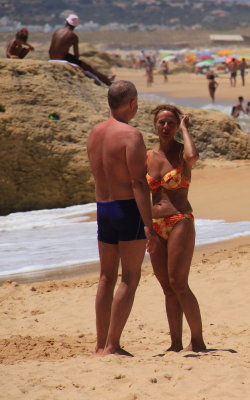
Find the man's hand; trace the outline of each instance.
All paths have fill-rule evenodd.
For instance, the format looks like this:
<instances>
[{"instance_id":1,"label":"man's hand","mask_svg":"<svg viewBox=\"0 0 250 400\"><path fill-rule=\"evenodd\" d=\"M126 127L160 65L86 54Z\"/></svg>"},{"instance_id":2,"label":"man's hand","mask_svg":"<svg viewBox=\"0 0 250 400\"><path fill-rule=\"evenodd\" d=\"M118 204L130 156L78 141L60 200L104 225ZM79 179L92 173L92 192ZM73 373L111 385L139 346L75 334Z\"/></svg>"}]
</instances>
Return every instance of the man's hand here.
<instances>
[{"instance_id":1,"label":"man's hand","mask_svg":"<svg viewBox=\"0 0 250 400\"><path fill-rule=\"evenodd\" d=\"M159 243L159 239L156 233L149 228L150 227L145 226L144 229L147 241L146 244L146 251L150 254L155 252Z\"/></svg>"}]
</instances>

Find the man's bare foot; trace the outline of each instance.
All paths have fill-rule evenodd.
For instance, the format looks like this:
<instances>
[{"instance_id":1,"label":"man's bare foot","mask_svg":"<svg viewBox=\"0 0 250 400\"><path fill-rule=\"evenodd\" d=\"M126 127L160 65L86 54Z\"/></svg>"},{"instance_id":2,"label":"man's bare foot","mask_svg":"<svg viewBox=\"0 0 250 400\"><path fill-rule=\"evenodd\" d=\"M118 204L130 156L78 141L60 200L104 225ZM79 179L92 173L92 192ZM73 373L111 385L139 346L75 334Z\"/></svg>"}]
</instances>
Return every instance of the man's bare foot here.
<instances>
[{"instance_id":1,"label":"man's bare foot","mask_svg":"<svg viewBox=\"0 0 250 400\"><path fill-rule=\"evenodd\" d=\"M115 79L116 75L109 75L108 77L111 82L113 82Z\"/></svg>"},{"instance_id":2,"label":"man's bare foot","mask_svg":"<svg viewBox=\"0 0 250 400\"><path fill-rule=\"evenodd\" d=\"M98 348L100 349L95 349L95 351L89 356L94 357L102 356L104 349L102 348Z\"/></svg>"},{"instance_id":3,"label":"man's bare foot","mask_svg":"<svg viewBox=\"0 0 250 400\"><path fill-rule=\"evenodd\" d=\"M132 354L121 348L120 347L118 348L106 347L102 353L103 356L108 355L114 355L126 357L135 357Z\"/></svg>"},{"instance_id":4,"label":"man's bare foot","mask_svg":"<svg viewBox=\"0 0 250 400\"><path fill-rule=\"evenodd\" d=\"M183 350L183 348L182 344L173 344L165 351L168 352L172 351L175 352L179 352Z\"/></svg>"},{"instance_id":5,"label":"man's bare foot","mask_svg":"<svg viewBox=\"0 0 250 400\"><path fill-rule=\"evenodd\" d=\"M201 342L191 341L189 345L181 351L184 352L205 352L207 350L206 347L205 343L202 340Z\"/></svg>"}]
</instances>

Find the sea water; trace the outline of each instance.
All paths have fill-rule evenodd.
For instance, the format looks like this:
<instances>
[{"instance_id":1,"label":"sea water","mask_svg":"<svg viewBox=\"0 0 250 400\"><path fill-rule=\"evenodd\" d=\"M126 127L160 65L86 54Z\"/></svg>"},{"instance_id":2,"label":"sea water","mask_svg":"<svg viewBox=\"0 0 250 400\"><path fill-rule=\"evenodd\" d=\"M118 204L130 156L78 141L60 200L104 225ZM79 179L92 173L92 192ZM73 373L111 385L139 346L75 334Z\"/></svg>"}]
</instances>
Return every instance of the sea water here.
<instances>
[{"instance_id":1,"label":"sea water","mask_svg":"<svg viewBox=\"0 0 250 400\"><path fill-rule=\"evenodd\" d=\"M0 250L1 254L0 263L0 280L8 279L17 274L37 273L46 270L55 270L63 267L67 269L76 264L86 264L98 261L98 251L96 235L97 231L96 221L89 221L88 214L96 211L96 203L73 206L60 209L43 210L13 213L6 216L0 217ZM222 220L195 219L196 235L196 245L210 243L246 235L250 235L250 221L242 222L227 223Z\"/></svg>"}]
</instances>

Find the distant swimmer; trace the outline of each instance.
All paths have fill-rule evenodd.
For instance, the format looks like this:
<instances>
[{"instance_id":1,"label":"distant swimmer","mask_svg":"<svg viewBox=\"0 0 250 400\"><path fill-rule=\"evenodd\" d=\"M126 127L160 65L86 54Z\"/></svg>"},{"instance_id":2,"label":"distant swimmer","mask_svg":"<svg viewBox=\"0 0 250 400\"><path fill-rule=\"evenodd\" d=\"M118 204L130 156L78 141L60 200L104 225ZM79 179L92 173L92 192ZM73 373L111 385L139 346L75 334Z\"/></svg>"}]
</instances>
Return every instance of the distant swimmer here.
<instances>
[{"instance_id":1,"label":"distant swimmer","mask_svg":"<svg viewBox=\"0 0 250 400\"><path fill-rule=\"evenodd\" d=\"M244 99L242 96L239 96L238 99L238 103L232 107L231 116L233 116L235 118L239 117L241 112L245 114L246 112L246 110L245 110L243 105Z\"/></svg>"},{"instance_id":2,"label":"distant swimmer","mask_svg":"<svg viewBox=\"0 0 250 400\"><path fill-rule=\"evenodd\" d=\"M15 38L10 41L7 46L6 52L6 56L7 58L18 59L23 59L29 52L34 50L34 47L28 43L28 31L26 28L22 28L21 30L16 33Z\"/></svg>"},{"instance_id":3,"label":"distant swimmer","mask_svg":"<svg viewBox=\"0 0 250 400\"><path fill-rule=\"evenodd\" d=\"M79 25L79 19L77 15L71 14L66 18L65 26L55 31L52 37L49 52L50 59L55 60L65 60L69 62L80 66L84 73L88 76L94 79L96 83L103 83L110 86L115 77L116 76L108 76L94 69L90 65L79 59L79 54L78 37L73 30ZM73 46L73 55L69 53L69 49Z\"/></svg>"}]
</instances>

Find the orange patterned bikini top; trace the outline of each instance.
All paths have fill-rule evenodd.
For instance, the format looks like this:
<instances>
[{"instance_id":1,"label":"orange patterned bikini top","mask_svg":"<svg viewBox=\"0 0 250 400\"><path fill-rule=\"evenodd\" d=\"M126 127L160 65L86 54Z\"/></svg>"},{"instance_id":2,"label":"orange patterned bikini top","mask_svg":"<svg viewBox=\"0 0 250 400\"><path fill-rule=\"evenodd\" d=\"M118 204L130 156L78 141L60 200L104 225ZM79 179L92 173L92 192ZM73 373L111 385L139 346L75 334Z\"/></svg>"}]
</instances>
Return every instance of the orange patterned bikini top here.
<instances>
[{"instance_id":1,"label":"orange patterned bikini top","mask_svg":"<svg viewBox=\"0 0 250 400\"><path fill-rule=\"evenodd\" d=\"M152 192L156 192L160 187L162 187L168 190L175 190L181 188L188 188L190 183L190 181L182 174L181 169L181 159L177 167L168 172L159 180L156 179L152 177L147 173L146 178L149 185L149 187ZM149 150L147 153L147 158L149 161L150 154Z\"/></svg>"}]
</instances>

